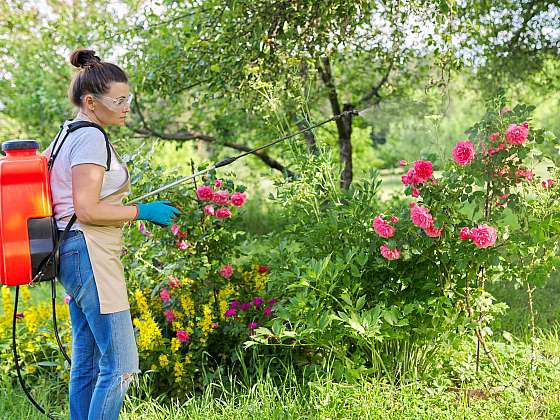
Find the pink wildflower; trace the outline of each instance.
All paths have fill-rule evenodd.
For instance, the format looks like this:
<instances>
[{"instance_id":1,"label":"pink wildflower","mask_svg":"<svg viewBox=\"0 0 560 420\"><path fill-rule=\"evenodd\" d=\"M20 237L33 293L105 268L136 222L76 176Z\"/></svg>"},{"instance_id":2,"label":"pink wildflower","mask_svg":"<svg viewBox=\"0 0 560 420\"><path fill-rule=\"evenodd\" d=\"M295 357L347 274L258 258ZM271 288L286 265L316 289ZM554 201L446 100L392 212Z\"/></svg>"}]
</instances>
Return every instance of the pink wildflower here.
<instances>
[{"instance_id":1,"label":"pink wildflower","mask_svg":"<svg viewBox=\"0 0 560 420\"><path fill-rule=\"evenodd\" d=\"M169 302L170 298L170 294L168 290L168 289L165 288L160 291L160 297L162 301L166 303Z\"/></svg>"},{"instance_id":2,"label":"pink wildflower","mask_svg":"<svg viewBox=\"0 0 560 420\"><path fill-rule=\"evenodd\" d=\"M258 268L258 272L262 274L269 272L270 269L268 265L266 265L260 264Z\"/></svg>"},{"instance_id":3,"label":"pink wildflower","mask_svg":"<svg viewBox=\"0 0 560 420\"><path fill-rule=\"evenodd\" d=\"M215 215L218 219L222 219L229 218L232 216L230 209L223 207L225 208L221 208L216 211Z\"/></svg>"},{"instance_id":4,"label":"pink wildflower","mask_svg":"<svg viewBox=\"0 0 560 420\"><path fill-rule=\"evenodd\" d=\"M222 185L222 181L218 179L216 179L214 183L215 188L220 188Z\"/></svg>"},{"instance_id":5,"label":"pink wildflower","mask_svg":"<svg viewBox=\"0 0 560 420\"><path fill-rule=\"evenodd\" d=\"M494 142L500 137L501 133L499 132L495 132L491 134L490 133L489 140L492 142Z\"/></svg>"},{"instance_id":6,"label":"pink wildflower","mask_svg":"<svg viewBox=\"0 0 560 420\"><path fill-rule=\"evenodd\" d=\"M267 317L269 317L271 315L272 309L271 307L265 307L263 311L263 314Z\"/></svg>"},{"instance_id":7,"label":"pink wildflower","mask_svg":"<svg viewBox=\"0 0 560 420\"><path fill-rule=\"evenodd\" d=\"M171 310L166 310L164 314L168 322L174 322L176 319L176 317L173 311Z\"/></svg>"},{"instance_id":8,"label":"pink wildflower","mask_svg":"<svg viewBox=\"0 0 560 420\"><path fill-rule=\"evenodd\" d=\"M261 305L264 301L261 297L256 297L254 298L252 303L256 306L257 306L257 307Z\"/></svg>"},{"instance_id":9,"label":"pink wildflower","mask_svg":"<svg viewBox=\"0 0 560 420\"><path fill-rule=\"evenodd\" d=\"M406 166L408 164L406 160L400 160L399 163L400 166Z\"/></svg>"},{"instance_id":10,"label":"pink wildflower","mask_svg":"<svg viewBox=\"0 0 560 420\"><path fill-rule=\"evenodd\" d=\"M546 179L548 180L543 180L541 183L542 187L546 189L550 188L555 184L555 180L551 179Z\"/></svg>"},{"instance_id":11,"label":"pink wildflower","mask_svg":"<svg viewBox=\"0 0 560 420\"><path fill-rule=\"evenodd\" d=\"M257 323L255 322L251 322L248 324L248 328L252 330L253 330L257 328Z\"/></svg>"},{"instance_id":12,"label":"pink wildflower","mask_svg":"<svg viewBox=\"0 0 560 420\"><path fill-rule=\"evenodd\" d=\"M452 151L453 156L455 161L460 165L465 166L469 164L474 160L475 152L475 148L472 142L466 140L460 142L456 144Z\"/></svg>"},{"instance_id":13,"label":"pink wildflower","mask_svg":"<svg viewBox=\"0 0 560 420\"><path fill-rule=\"evenodd\" d=\"M231 309L231 308L227 310L224 315L226 317L230 317L234 316L237 313L235 309Z\"/></svg>"},{"instance_id":14,"label":"pink wildflower","mask_svg":"<svg viewBox=\"0 0 560 420\"><path fill-rule=\"evenodd\" d=\"M229 192L226 190L220 190L218 191L213 193L212 200L215 204L222 205L228 205L229 203Z\"/></svg>"},{"instance_id":15,"label":"pink wildflower","mask_svg":"<svg viewBox=\"0 0 560 420\"><path fill-rule=\"evenodd\" d=\"M176 333L176 335L177 339L181 342L187 342L189 339L190 338L187 332L183 330L178 330Z\"/></svg>"},{"instance_id":16,"label":"pink wildflower","mask_svg":"<svg viewBox=\"0 0 560 420\"><path fill-rule=\"evenodd\" d=\"M171 227L171 232L176 236L179 232L180 234L180 230L178 224L173 224Z\"/></svg>"},{"instance_id":17,"label":"pink wildflower","mask_svg":"<svg viewBox=\"0 0 560 420\"><path fill-rule=\"evenodd\" d=\"M507 141L511 144L520 145L526 141L528 137L528 124L529 123L525 122L520 125L514 124L510 124L506 132L506 137Z\"/></svg>"},{"instance_id":18,"label":"pink wildflower","mask_svg":"<svg viewBox=\"0 0 560 420\"><path fill-rule=\"evenodd\" d=\"M237 207L242 207L246 200L246 193L236 192L232 194L231 199L231 204Z\"/></svg>"},{"instance_id":19,"label":"pink wildflower","mask_svg":"<svg viewBox=\"0 0 560 420\"><path fill-rule=\"evenodd\" d=\"M240 310L244 312L245 311L246 311L251 308L251 304L249 303L242 303L240 306Z\"/></svg>"},{"instance_id":20,"label":"pink wildflower","mask_svg":"<svg viewBox=\"0 0 560 420\"><path fill-rule=\"evenodd\" d=\"M211 186L203 185L199 187L198 187L196 191L197 196L199 200L206 201L211 201L213 198L214 192Z\"/></svg>"},{"instance_id":21,"label":"pink wildflower","mask_svg":"<svg viewBox=\"0 0 560 420\"><path fill-rule=\"evenodd\" d=\"M485 224L481 224L476 228L472 228L470 236L472 240L478 248L486 248L495 244L497 237L497 233L496 229Z\"/></svg>"},{"instance_id":22,"label":"pink wildflower","mask_svg":"<svg viewBox=\"0 0 560 420\"><path fill-rule=\"evenodd\" d=\"M395 230L395 229L384 221L382 216L376 216L373 221L372 226L376 233L381 237L386 238L390 238L394 236Z\"/></svg>"},{"instance_id":23,"label":"pink wildflower","mask_svg":"<svg viewBox=\"0 0 560 420\"><path fill-rule=\"evenodd\" d=\"M147 230L144 223L140 221L138 229L144 236L148 237L152 237L154 235L149 231Z\"/></svg>"},{"instance_id":24,"label":"pink wildflower","mask_svg":"<svg viewBox=\"0 0 560 420\"><path fill-rule=\"evenodd\" d=\"M471 232L469 228L467 227L463 227L460 231L460 239L462 240L466 240L471 238Z\"/></svg>"},{"instance_id":25,"label":"pink wildflower","mask_svg":"<svg viewBox=\"0 0 560 420\"><path fill-rule=\"evenodd\" d=\"M230 301L229 308L232 309L236 309L239 305L239 301L232 301L231 303Z\"/></svg>"},{"instance_id":26,"label":"pink wildflower","mask_svg":"<svg viewBox=\"0 0 560 420\"><path fill-rule=\"evenodd\" d=\"M172 289L179 288L180 286L180 282L178 278L174 276L169 276L170 280L169 279L168 284Z\"/></svg>"},{"instance_id":27,"label":"pink wildflower","mask_svg":"<svg viewBox=\"0 0 560 420\"><path fill-rule=\"evenodd\" d=\"M395 260L400 258L400 251L397 249L399 248L389 249L388 246L385 244L380 246L380 251L383 257L389 260Z\"/></svg>"},{"instance_id":28,"label":"pink wildflower","mask_svg":"<svg viewBox=\"0 0 560 420\"><path fill-rule=\"evenodd\" d=\"M435 238L440 237L443 231L443 228L439 228L439 229L432 225L424 229L424 233L425 232L427 236Z\"/></svg>"},{"instance_id":29,"label":"pink wildflower","mask_svg":"<svg viewBox=\"0 0 560 420\"><path fill-rule=\"evenodd\" d=\"M185 240L179 240L177 241L176 242L176 247L181 250L185 250L192 246Z\"/></svg>"},{"instance_id":30,"label":"pink wildflower","mask_svg":"<svg viewBox=\"0 0 560 420\"><path fill-rule=\"evenodd\" d=\"M410 213L413 224L423 229L425 229L433 225L433 218L427 209L421 206L417 205L409 209Z\"/></svg>"},{"instance_id":31,"label":"pink wildflower","mask_svg":"<svg viewBox=\"0 0 560 420\"><path fill-rule=\"evenodd\" d=\"M272 306L276 304L278 302L274 299L270 299L268 302L269 305Z\"/></svg>"},{"instance_id":32,"label":"pink wildflower","mask_svg":"<svg viewBox=\"0 0 560 420\"><path fill-rule=\"evenodd\" d=\"M432 162L423 160L418 160L414 162L414 171L417 181L414 183L423 183L432 177L433 173L433 167Z\"/></svg>"},{"instance_id":33,"label":"pink wildflower","mask_svg":"<svg viewBox=\"0 0 560 420\"><path fill-rule=\"evenodd\" d=\"M225 265L220 269L219 274L224 278L228 279L232 276L233 272L233 267L230 265Z\"/></svg>"}]
</instances>

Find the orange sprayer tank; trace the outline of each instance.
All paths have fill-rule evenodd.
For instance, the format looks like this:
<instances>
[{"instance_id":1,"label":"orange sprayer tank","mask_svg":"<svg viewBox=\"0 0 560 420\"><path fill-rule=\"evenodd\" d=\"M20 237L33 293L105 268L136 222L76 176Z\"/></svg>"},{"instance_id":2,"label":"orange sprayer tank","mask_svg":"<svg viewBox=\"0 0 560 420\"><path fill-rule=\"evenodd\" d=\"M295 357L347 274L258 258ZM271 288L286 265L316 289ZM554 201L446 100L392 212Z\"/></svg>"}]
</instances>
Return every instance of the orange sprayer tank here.
<instances>
[{"instance_id":1,"label":"orange sprayer tank","mask_svg":"<svg viewBox=\"0 0 560 420\"><path fill-rule=\"evenodd\" d=\"M2 150L7 156L0 156L0 284L11 286L29 284L36 273L38 266L54 248L56 233L53 217L49 178L46 157L37 154L38 143L31 140L13 140L2 143ZM56 271L56 264L51 264L48 274L44 279L53 278Z\"/></svg>"}]
</instances>

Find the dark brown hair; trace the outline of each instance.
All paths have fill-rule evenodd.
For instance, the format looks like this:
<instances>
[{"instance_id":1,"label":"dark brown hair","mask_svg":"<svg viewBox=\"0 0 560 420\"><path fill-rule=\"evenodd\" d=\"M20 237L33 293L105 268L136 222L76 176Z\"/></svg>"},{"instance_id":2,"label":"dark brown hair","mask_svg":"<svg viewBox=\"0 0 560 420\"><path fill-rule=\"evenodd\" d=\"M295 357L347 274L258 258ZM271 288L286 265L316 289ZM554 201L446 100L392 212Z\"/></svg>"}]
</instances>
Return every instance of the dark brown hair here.
<instances>
[{"instance_id":1,"label":"dark brown hair","mask_svg":"<svg viewBox=\"0 0 560 420\"><path fill-rule=\"evenodd\" d=\"M79 107L81 104L81 97L85 94L94 94L103 95L107 93L112 82L117 82L128 83L128 79L125 72L118 66L112 63L102 61L99 57L95 55L95 51L86 49L76 49L70 56L70 63L81 70L74 75L70 86L68 94L72 103Z\"/></svg>"}]
</instances>

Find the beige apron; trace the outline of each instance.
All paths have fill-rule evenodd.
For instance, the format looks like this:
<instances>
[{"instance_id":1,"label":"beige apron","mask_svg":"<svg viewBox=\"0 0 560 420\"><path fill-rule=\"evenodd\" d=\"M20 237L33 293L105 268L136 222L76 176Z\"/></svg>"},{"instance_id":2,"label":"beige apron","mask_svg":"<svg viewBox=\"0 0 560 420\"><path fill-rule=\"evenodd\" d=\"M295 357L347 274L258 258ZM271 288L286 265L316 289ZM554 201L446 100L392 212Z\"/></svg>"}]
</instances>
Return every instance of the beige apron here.
<instances>
[{"instance_id":1,"label":"beige apron","mask_svg":"<svg viewBox=\"0 0 560 420\"><path fill-rule=\"evenodd\" d=\"M124 221L111 226L103 226L91 225L80 222L80 228L84 234L96 284L100 305L100 314L108 314L130 309L129 305L123 265L120 259L123 247L123 233L122 228ZM127 170L127 180L117 191L99 201L113 205L122 205L124 198L130 193L130 178Z\"/></svg>"},{"instance_id":2,"label":"beige apron","mask_svg":"<svg viewBox=\"0 0 560 420\"><path fill-rule=\"evenodd\" d=\"M80 221L80 229L84 234L87 248L93 272L100 304L100 314L108 314L130 309L128 299L124 273L124 268L120 259L123 247L123 237L122 227L126 221L118 222L111 226L100 226L86 224ZM111 145L113 156L120 162L126 173L126 180L117 191L101 199L100 202L115 205L122 205L124 199L130 192L130 177L125 163L121 160L113 146ZM91 121L87 116L79 112L75 120Z\"/></svg>"}]
</instances>

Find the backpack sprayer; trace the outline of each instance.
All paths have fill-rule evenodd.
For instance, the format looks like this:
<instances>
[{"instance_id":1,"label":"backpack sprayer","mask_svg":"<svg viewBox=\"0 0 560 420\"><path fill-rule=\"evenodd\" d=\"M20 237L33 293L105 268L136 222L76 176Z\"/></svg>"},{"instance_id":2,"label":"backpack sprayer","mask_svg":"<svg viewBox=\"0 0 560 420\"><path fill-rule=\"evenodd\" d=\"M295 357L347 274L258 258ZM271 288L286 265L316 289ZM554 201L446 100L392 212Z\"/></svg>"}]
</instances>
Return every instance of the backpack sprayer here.
<instances>
[{"instance_id":1,"label":"backpack sprayer","mask_svg":"<svg viewBox=\"0 0 560 420\"><path fill-rule=\"evenodd\" d=\"M65 236L77 218L74 213L65 229L59 234L53 214L50 181L49 175L55 160L68 135L76 130L86 127L95 127L104 134L107 151L107 171L110 167L111 155L110 144L106 133L100 125L87 121L78 121L69 124L64 136L58 145L59 139L64 129L63 125L53 144L50 158L36 154L40 144L32 140L13 140L2 143L2 150L6 156L0 157L0 285L15 287L15 297L12 326L12 349L18 379L26 396L38 410L49 418L54 419L33 398L23 379L17 351L16 328L19 293L19 286L50 280L52 293L53 326L57 343L66 361L71 365L71 360L65 351L58 333L56 313L56 279L58 272L59 249ZM236 156L227 158L202 170L163 186L128 202L132 204L188 181L218 168L228 165L239 159L343 117L353 115L360 116L364 111L348 110L326 120L291 134L279 138L269 143Z\"/></svg>"}]
</instances>

